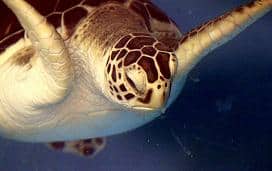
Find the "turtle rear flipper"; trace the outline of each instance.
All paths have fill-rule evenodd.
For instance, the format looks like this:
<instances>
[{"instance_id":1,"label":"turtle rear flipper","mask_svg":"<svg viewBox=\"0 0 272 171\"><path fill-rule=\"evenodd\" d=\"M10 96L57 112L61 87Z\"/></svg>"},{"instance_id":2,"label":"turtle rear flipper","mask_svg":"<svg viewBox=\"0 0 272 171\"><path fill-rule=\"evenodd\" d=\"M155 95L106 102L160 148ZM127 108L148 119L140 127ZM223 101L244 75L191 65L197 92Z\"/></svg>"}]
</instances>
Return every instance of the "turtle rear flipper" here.
<instances>
[{"instance_id":1,"label":"turtle rear flipper","mask_svg":"<svg viewBox=\"0 0 272 171\"><path fill-rule=\"evenodd\" d=\"M77 155L85 157L93 157L98 153L105 147L106 143L106 138L100 137L98 138L93 138L81 140L73 141L64 141L48 143L49 148L53 149L54 150L63 152L67 153L71 153Z\"/></svg>"}]
</instances>

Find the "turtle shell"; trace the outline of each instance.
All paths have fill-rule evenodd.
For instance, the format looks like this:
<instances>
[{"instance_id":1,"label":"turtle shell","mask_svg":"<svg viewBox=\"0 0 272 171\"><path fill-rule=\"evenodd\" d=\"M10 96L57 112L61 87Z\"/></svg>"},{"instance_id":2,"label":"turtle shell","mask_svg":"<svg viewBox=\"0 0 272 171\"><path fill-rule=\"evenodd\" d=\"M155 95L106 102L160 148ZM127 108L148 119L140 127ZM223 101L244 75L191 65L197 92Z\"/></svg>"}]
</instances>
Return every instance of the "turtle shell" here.
<instances>
[{"instance_id":1,"label":"turtle shell","mask_svg":"<svg viewBox=\"0 0 272 171\"><path fill-rule=\"evenodd\" d=\"M61 34L64 39L68 39L71 35L75 29L80 20L89 15L98 7L104 4L109 3L118 3L124 5L139 15L144 19L146 27L150 32L155 34L158 38L166 43L171 42L177 42L175 41L169 41L169 39L173 39L178 40L181 36L179 30L171 19L163 12L150 1L148 0L25 0L29 3L44 16L46 16L48 21L56 27ZM24 36L24 31L21 26L16 17L6 6L1 0L0 3L0 19L1 23L0 30L0 53L4 51L8 47L13 44L17 41Z\"/></svg>"}]
</instances>

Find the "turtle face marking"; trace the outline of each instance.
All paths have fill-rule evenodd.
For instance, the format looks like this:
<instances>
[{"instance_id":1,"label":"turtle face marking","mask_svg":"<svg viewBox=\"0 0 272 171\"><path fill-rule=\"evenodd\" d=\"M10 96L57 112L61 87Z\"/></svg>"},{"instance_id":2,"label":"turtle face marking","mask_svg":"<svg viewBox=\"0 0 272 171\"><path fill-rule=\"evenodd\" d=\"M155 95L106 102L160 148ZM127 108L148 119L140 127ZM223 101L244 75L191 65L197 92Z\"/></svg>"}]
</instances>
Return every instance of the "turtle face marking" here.
<instances>
[{"instance_id":1,"label":"turtle face marking","mask_svg":"<svg viewBox=\"0 0 272 171\"><path fill-rule=\"evenodd\" d=\"M106 64L105 70L107 87L109 94L113 100L118 102L123 105L137 109L146 109L153 110L162 108L167 100L170 90L171 82L176 70L177 65L177 61L172 49L169 48L150 35L145 33L132 33L134 34L127 35L123 37L116 43Z\"/></svg>"}]
</instances>

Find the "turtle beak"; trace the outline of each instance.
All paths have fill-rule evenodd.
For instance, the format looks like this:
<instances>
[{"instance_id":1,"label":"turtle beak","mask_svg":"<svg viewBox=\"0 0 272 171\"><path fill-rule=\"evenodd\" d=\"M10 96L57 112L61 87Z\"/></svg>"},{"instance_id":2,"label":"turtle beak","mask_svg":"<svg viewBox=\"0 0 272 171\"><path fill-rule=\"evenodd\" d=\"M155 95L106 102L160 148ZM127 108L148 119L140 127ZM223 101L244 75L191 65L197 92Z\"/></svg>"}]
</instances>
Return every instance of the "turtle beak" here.
<instances>
[{"instance_id":1,"label":"turtle beak","mask_svg":"<svg viewBox=\"0 0 272 171\"><path fill-rule=\"evenodd\" d=\"M149 89L143 98L139 98L137 99L137 103L135 106L135 108L145 110L151 110L164 112L166 110L166 106L165 106L167 102L170 92L170 88L166 88L156 89L150 88L152 89Z\"/></svg>"},{"instance_id":2,"label":"turtle beak","mask_svg":"<svg viewBox=\"0 0 272 171\"><path fill-rule=\"evenodd\" d=\"M164 90L160 91L157 91L157 90L153 92L151 96L151 100L149 104L150 108L154 109L155 110L162 110L165 106L166 103L168 99L168 96L169 92Z\"/></svg>"}]
</instances>

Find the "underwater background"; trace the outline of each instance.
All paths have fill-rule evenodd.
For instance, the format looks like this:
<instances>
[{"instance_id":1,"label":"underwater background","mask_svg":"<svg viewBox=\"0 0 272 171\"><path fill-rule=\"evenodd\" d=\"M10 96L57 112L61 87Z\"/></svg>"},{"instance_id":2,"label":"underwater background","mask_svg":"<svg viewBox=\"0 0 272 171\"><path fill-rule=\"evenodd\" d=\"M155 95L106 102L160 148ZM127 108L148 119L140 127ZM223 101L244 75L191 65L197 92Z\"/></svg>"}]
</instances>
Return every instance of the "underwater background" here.
<instances>
[{"instance_id":1,"label":"underwater background","mask_svg":"<svg viewBox=\"0 0 272 171\"><path fill-rule=\"evenodd\" d=\"M272 12L251 26L233 40L211 53L195 67L191 73L181 94L177 100L167 111L163 116L145 126L124 134L109 137L106 148L93 159L83 158L50 150L42 144L29 144L12 141L0 138L0 171L113 171L268 171L272 170ZM153 2L166 11L178 25L184 33L198 25L248 1L244 0L154 0Z\"/></svg>"}]
</instances>

